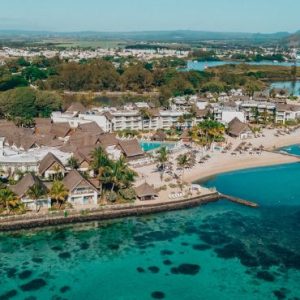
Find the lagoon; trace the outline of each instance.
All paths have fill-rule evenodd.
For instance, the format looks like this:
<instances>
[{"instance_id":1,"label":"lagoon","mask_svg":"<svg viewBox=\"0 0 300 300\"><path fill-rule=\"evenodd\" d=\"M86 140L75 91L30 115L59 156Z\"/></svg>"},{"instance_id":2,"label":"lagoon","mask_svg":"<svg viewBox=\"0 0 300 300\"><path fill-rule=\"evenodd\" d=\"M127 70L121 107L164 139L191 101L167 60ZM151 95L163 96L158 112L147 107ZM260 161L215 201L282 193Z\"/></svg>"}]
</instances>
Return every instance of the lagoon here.
<instances>
[{"instance_id":1,"label":"lagoon","mask_svg":"<svg viewBox=\"0 0 300 300\"><path fill-rule=\"evenodd\" d=\"M241 63L252 65L263 65L282 66L291 66L295 64L292 62L278 62L268 61L252 62L248 62L228 61L209 61L205 62L201 61L200 62L196 61L188 61L186 70L195 70L202 71L206 69L207 68L220 66L230 64L243 64Z\"/></svg>"},{"instance_id":2,"label":"lagoon","mask_svg":"<svg viewBox=\"0 0 300 300\"><path fill-rule=\"evenodd\" d=\"M300 164L284 165L231 172L212 178L204 184L210 187L216 187L222 192L258 202L260 209L247 208L223 201L191 209L148 216L65 227L54 228L47 230L0 234L0 299L130 299L192 299L229 299L298 299L300 295L299 285L300 279L300 193L299 185Z\"/></svg>"},{"instance_id":3,"label":"lagoon","mask_svg":"<svg viewBox=\"0 0 300 300\"><path fill-rule=\"evenodd\" d=\"M271 84L270 89L274 88L279 89L283 89L288 90L289 95L300 96L300 81L294 81L296 82L288 81L283 81L281 82L275 82Z\"/></svg>"}]
</instances>

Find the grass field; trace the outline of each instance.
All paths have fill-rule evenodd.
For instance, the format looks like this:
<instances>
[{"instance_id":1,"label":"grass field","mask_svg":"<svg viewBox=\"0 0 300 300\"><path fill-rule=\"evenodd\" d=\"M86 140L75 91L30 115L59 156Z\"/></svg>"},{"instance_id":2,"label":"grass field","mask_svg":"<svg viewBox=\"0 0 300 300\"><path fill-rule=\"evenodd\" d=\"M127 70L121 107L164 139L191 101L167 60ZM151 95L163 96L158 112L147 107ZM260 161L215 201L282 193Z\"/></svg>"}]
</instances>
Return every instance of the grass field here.
<instances>
[{"instance_id":1,"label":"grass field","mask_svg":"<svg viewBox=\"0 0 300 300\"><path fill-rule=\"evenodd\" d=\"M77 39L79 40L73 39L47 39L42 41L42 44L46 44L44 45L50 44L54 46L54 47L65 48L90 48L94 49L99 48L111 48L122 47L126 46L127 42L126 41L118 40L83 40Z\"/></svg>"}]
</instances>

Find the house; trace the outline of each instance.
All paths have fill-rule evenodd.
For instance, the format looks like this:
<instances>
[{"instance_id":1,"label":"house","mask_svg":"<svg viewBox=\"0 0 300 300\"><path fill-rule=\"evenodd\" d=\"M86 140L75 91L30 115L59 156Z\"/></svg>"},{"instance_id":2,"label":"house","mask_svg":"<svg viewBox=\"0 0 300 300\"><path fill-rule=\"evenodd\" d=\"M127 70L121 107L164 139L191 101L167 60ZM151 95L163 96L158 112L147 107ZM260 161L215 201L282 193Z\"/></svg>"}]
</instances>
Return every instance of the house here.
<instances>
[{"instance_id":1,"label":"house","mask_svg":"<svg viewBox=\"0 0 300 300\"><path fill-rule=\"evenodd\" d=\"M56 138L67 138L65 137L69 136L72 131L71 127L70 127L69 123L65 122L66 123L53 123L51 127L50 133L54 135L55 135Z\"/></svg>"},{"instance_id":2,"label":"house","mask_svg":"<svg viewBox=\"0 0 300 300\"><path fill-rule=\"evenodd\" d=\"M72 104L66 111L67 114L72 114L74 118L75 117L77 116L81 113L84 113L88 110L79 102L76 102Z\"/></svg>"},{"instance_id":3,"label":"house","mask_svg":"<svg viewBox=\"0 0 300 300\"><path fill-rule=\"evenodd\" d=\"M241 122L238 118L234 118L228 125L227 131L228 135L232 136L233 137L237 137L241 139L246 139L252 136L252 132L250 126L246 123Z\"/></svg>"},{"instance_id":4,"label":"house","mask_svg":"<svg viewBox=\"0 0 300 300\"><path fill-rule=\"evenodd\" d=\"M81 124L79 124L77 129L76 132L78 131L84 133L102 134L104 133L104 132L100 126L95 122L93 120L93 122Z\"/></svg>"},{"instance_id":5,"label":"house","mask_svg":"<svg viewBox=\"0 0 300 300\"><path fill-rule=\"evenodd\" d=\"M157 132L153 134L151 139L154 141L165 141L167 137L166 133L164 131L160 130L157 130L159 131L155 131Z\"/></svg>"},{"instance_id":6,"label":"house","mask_svg":"<svg viewBox=\"0 0 300 300\"><path fill-rule=\"evenodd\" d=\"M52 124L51 119L47 118L36 118L34 119L35 123L35 134L43 135L45 134L49 134L51 130Z\"/></svg>"},{"instance_id":7,"label":"house","mask_svg":"<svg viewBox=\"0 0 300 300\"><path fill-rule=\"evenodd\" d=\"M183 143L187 143L191 142L191 137L188 130L184 130L181 135L180 138L181 139Z\"/></svg>"},{"instance_id":8,"label":"house","mask_svg":"<svg viewBox=\"0 0 300 300\"><path fill-rule=\"evenodd\" d=\"M84 178L78 171L74 170L73 170L68 173L68 175L63 179L63 183L68 190L69 191L69 195L67 201L75 205L96 205L97 203L99 193L97 189L89 180Z\"/></svg>"},{"instance_id":9,"label":"house","mask_svg":"<svg viewBox=\"0 0 300 300\"><path fill-rule=\"evenodd\" d=\"M277 105L276 103L276 123L284 124L287 122L292 121L296 121L300 120L300 105L278 103Z\"/></svg>"},{"instance_id":10,"label":"house","mask_svg":"<svg viewBox=\"0 0 300 300\"><path fill-rule=\"evenodd\" d=\"M120 140L119 143L119 147L123 154L127 160L131 160L138 159L144 156L145 154L140 145L137 139L133 139L129 140Z\"/></svg>"},{"instance_id":11,"label":"house","mask_svg":"<svg viewBox=\"0 0 300 300\"><path fill-rule=\"evenodd\" d=\"M155 199L158 195L156 191L153 186L152 186L145 182L139 186L135 188L135 191L138 198L142 201L147 200L151 200Z\"/></svg>"},{"instance_id":12,"label":"house","mask_svg":"<svg viewBox=\"0 0 300 300\"><path fill-rule=\"evenodd\" d=\"M37 210L40 208L47 208L47 209L51 207L51 199L48 197L46 192L48 191L47 187L44 184L39 178L34 175L30 173L28 173L15 185L10 187L11 190L20 198L21 202L25 204L26 208L32 210ZM45 195L43 196L39 199L33 199L28 195L28 191L35 185L38 185L41 189L45 191Z\"/></svg>"},{"instance_id":13,"label":"house","mask_svg":"<svg viewBox=\"0 0 300 300\"><path fill-rule=\"evenodd\" d=\"M95 146L91 146L93 145L90 146L78 147L74 152L73 154L75 159L77 160L79 165L78 170L80 170L82 172L89 172L90 176L93 176L93 173L91 169L90 170L90 165L93 159L92 156L92 151L96 149Z\"/></svg>"},{"instance_id":14,"label":"house","mask_svg":"<svg viewBox=\"0 0 300 300\"><path fill-rule=\"evenodd\" d=\"M38 171L40 176L41 176L48 180L52 180L59 177L63 178L66 172L66 170L62 162L54 155L50 152L41 160Z\"/></svg>"}]
</instances>

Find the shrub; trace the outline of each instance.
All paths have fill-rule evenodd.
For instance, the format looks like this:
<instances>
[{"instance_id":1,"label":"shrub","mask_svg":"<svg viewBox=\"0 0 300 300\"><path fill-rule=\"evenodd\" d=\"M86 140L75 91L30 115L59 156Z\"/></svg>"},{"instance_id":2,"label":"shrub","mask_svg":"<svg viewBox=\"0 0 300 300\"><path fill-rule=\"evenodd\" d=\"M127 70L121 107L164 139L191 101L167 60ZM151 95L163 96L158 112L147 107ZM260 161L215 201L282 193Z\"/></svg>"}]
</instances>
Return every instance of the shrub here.
<instances>
[{"instance_id":1,"label":"shrub","mask_svg":"<svg viewBox=\"0 0 300 300\"><path fill-rule=\"evenodd\" d=\"M134 189L133 188L130 188L126 189L120 190L120 192L119 192L122 197L126 200L134 200L136 198L136 194Z\"/></svg>"},{"instance_id":2,"label":"shrub","mask_svg":"<svg viewBox=\"0 0 300 300\"><path fill-rule=\"evenodd\" d=\"M109 192L106 197L108 201L112 203L116 202L117 198L117 194L114 192Z\"/></svg>"}]
</instances>

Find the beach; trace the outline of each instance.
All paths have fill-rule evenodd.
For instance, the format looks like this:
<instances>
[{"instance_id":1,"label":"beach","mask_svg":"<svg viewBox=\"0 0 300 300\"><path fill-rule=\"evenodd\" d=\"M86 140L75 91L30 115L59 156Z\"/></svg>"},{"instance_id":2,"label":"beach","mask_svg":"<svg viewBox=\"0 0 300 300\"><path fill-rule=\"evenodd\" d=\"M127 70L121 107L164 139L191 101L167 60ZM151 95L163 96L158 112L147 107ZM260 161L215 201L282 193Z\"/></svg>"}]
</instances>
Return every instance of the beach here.
<instances>
[{"instance_id":1,"label":"beach","mask_svg":"<svg viewBox=\"0 0 300 300\"><path fill-rule=\"evenodd\" d=\"M239 146L242 142L251 143L253 148L257 148L263 145L264 149L260 154L250 154L246 152L241 154L233 155L231 150L224 154L218 150L202 152L199 148L198 155L209 155L210 157L205 163L201 164L198 163L192 168L185 170L182 179L186 184L190 184L196 181L200 182L207 178L218 174L237 170L283 164L295 163L300 161L299 157L276 152L275 150L282 147L295 144L300 144L300 128L289 134L275 136L277 130L273 129L265 129L263 132L263 136L256 138L252 138L244 140L226 137L227 144L232 143L232 150ZM140 176L139 182L147 181L150 184L157 188L165 184L169 185L169 181L162 181L160 177L160 173L155 171L155 165L138 168L137 170ZM160 192L160 199L156 202L164 202L171 191L169 190ZM181 152L171 155L169 161L175 165L176 163L176 157L180 154L187 152L187 150L182 150ZM193 145L193 149L197 149L197 146ZM169 178L166 174L164 178ZM175 190L179 190L178 186Z\"/></svg>"}]
</instances>

